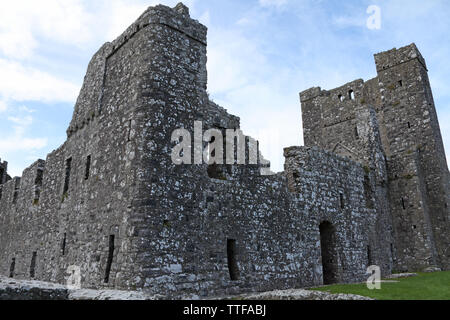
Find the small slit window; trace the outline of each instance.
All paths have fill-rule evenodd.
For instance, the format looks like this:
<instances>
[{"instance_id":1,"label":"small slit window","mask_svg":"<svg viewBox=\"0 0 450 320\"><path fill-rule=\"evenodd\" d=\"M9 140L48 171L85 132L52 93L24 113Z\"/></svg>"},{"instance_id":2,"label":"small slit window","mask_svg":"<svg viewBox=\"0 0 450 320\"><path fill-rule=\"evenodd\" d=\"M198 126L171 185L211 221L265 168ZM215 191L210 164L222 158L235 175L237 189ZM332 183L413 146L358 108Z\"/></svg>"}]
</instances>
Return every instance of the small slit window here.
<instances>
[{"instance_id":1,"label":"small slit window","mask_svg":"<svg viewBox=\"0 0 450 320\"><path fill-rule=\"evenodd\" d=\"M91 158L91 155L88 155L86 159L85 172L85 180L88 180L90 175Z\"/></svg>"},{"instance_id":2,"label":"small slit window","mask_svg":"<svg viewBox=\"0 0 450 320\"><path fill-rule=\"evenodd\" d=\"M68 158L66 161L65 170L65 178L64 182L63 195L66 195L69 189L70 177L72 161L72 158Z\"/></svg>"},{"instance_id":3,"label":"small slit window","mask_svg":"<svg viewBox=\"0 0 450 320\"><path fill-rule=\"evenodd\" d=\"M340 102L343 102L344 101L344 97L342 95L338 95L338 98Z\"/></svg>"}]
</instances>

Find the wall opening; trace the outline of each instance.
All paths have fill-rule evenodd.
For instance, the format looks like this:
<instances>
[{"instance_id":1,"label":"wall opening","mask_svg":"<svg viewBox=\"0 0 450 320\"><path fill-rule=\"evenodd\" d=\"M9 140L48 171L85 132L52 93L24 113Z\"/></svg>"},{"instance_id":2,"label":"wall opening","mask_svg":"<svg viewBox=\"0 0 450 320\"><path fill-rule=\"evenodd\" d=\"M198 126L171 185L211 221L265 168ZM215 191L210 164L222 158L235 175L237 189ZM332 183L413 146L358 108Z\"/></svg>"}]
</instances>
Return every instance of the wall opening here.
<instances>
[{"instance_id":1,"label":"wall opening","mask_svg":"<svg viewBox=\"0 0 450 320\"><path fill-rule=\"evenodd\" d=\"M392 260L393 262L395 260L394 251L393 243L391 243L390 246L390 248Z\"/></svg>"},{"instance_id":2,"label":"wall opening","mask_svg":"<svg viewBox=\"0 0 450 320\"><path fill-rule=\"evenodd\" d=\"M402 87L403 86L403 82L404 81L400 80L398 82L399 87Z\"/></svg>"},{"instance_id":3,"label":"wall opening","mask_svg":"<svg viewBox=\"0 0 450 320\"><path fill-rule=\"evenodd\" d=\"M109 283L110 274L113 260L114 254L114 247L115 237L114 235L110 235L109 238L109 250L106 268L104 281L105 283Z\"/></svg>"},{"instance_id":4,"label":"wall opening","mask_svg":"<svg viewBox=\"0 0 450 320\"><path fill-rule=\"evenodd\" d=\"M338 95L338 98L340 102L343 102L344 101L344 97L342 95Z\"/></svg>"},{"instance_id":5,"label":"wall opening","mask_svg":"<svg viewBox=\"0 0 450 320\"><path fill-rule=\"evenodd\" d=\"M62 256L64 256L66 252L66 241L67 235L65 232L63 235L63 238L61 246L61 250Z\"/></svg>"},{"instance_id":6,"label":"wall opening","mask_svg":"<svg viewBox=\"0 0 450 320\"><path fill-rule=\"evenodd\" d=\"M337 283L338 281L337 255L336 246L336 241L335 228L330 222L326 221L321 223L319 228L320 232L321 249L323 272L323 282L325 285L330 284Z\"/></svg>"},{"instance_id":7,"label":"wall opening","mask_svg":"<svg viewBox=\"0 0 450 320\"><path fill-rule=\"evenodd\" d=\"M41 189L42 187L43 175L43 171L42 169L38 169L36 173L36 176L34 186L34 195L33 204L37 204L40 198Z\"/></svg>"},{"instance_id":8,"label":"wall opening","mask_svg":"<svg viewBox=\"0 0 450 320\"><path fill-rule=\"evenodd\" d=\"M0 184L4 183L3 182L3 178L4 174L4 171L5 173L4 168L0 168Z\"/></svg>"},{"instance_id":9,"label":"wall opening","mask_svg":"<svg viewBox=\"0 0 450 320\"><path fill-rule=\"evenodd\" d=\"M355 128L355 135L356 139L359 139L359 134L357 126Z\"/></svg>"},{"instance_id":10,"label":"wall opening","mask_svg":"<svg viewBox=\"0 0 450 320\"><path fill-rule=\"evenodd\" d=\"M371 248L369 244L367 247L367 252L368 266L369 266L373 265L372 254Z\"/></svg>"},{"instance_id":11,"label":"wall opening","mask_svg":"<svg viewBox=\"0 0 450 320\"><path fill-rule=\"evenodd\" d=\"M340 205L341 209L344 209L345 207L344 195L341 193L340 194Z\"/></svg>"},{"instance_id":12,"label":"wall opening","mask_svg":"<svg viewBox=\"0 0 450 320\"><path fill-rule=\"evenodd\" d=\"M35 270L36 264L37 252L33 252L32 255L32 257L30 267L30 277L33 278L35 277Z\"/></svg>"},{"instance_id":13,"label":"wall opening","mask_svg":"<svg viewBox=\"0 0 450 320\"><path fill-rule=\"evenodd\" d=\"M410 127L411 129L411 125L410 122L407 123L409 129Z\"/></svg>"},{"instance_id":14,"label":"wall opening","mask_svg":"<svg viewBox=\"0 0 450 320\"><path fill-rule=\"evenodd\" d=\"M87 180L89 179L90 173L91 159L91 155L88 155L86 159L85 172L84 179Z\"/></svg>"},{"instance_id":15,"label":"wall opening","mask_svg":"<svg viewBox=\"0 0 450 320\"><path fill-rule=\"evenodd\" d=\"M353 90L350 90L349 93L349 99L351 100L355 100L355 94Z\"/></svg>"},{"instance_id":16,"label":"wall opening","mask_svg":"<svg viewBox=\"0 0 450 320\"><path fill-rule=\"evenodd\" d=\"M67 193L69 189L70 177L72 161L72 158L70 158L66 160L65 175L65 179L63 191L63 195L67 194Z\"/></svg>"},{"instance_id":17,"label":"wall opening","mask_svg":"<svg viewBox=\"0 0 450 320\"><path fill-rule=\"evenodd\" d=\"M15 269L16 258L12 258L12 261L10 267L10 272L9 277L12 278L14 277L14 273Z\"/></svg>"},{"instance_id":18,"label":"wall opening","mask_svg":"<svg viewBox=\"0 0 450 320\"><path fill-rule=\"evenodd\" d=\"M236 240L232 239L228 239L227 242L227 252L228 266L230 277L231 280L234 281L239 280L239 270L237 260L237 253Z\"/></svg>"},{"instance_id":19,"label":"wall opening","mask_svg":"<svg viewBox=\"0 0 450 320\"><path fill-rule=\"evenodd\" d=\"M131 140L131 136L132 124L132 120L129 120L129 124L127 136L127 141L130 142Z\"/></svg>"},{"instance_id":20,"label":"wall opening","mask_svg":"<svg viewBox=\"0 0 450 320\"><path fill-rule=\"evenodd\" d=\"M401 202L402 204L403 210L406 210L406 206L404 198L401 198Z\"/></svg>"}]
</instances>

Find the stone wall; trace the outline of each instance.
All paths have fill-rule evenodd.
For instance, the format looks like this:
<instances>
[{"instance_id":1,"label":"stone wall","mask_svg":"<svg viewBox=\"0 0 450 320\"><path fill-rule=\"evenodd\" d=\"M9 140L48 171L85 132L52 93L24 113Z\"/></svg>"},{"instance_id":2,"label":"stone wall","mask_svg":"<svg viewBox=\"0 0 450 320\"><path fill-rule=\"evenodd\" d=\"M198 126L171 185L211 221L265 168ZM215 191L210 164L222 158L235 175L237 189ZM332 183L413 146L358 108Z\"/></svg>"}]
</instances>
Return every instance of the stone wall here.
<instances>
[{"instance_id":1,"label":"stone wall","mask_svg":"<svg viewBox=\"0 0 450 320\"><path fill-rule=\"evenodd\" d=\"M213 127L223 133L228 129L240 129L240 119L209 100L206 90L206 27L191 19L187 8L180 3L174 9L163 6L151 7L116 40L103 46L91 60L67 133L68 139L62 146L25 170L21 178L4 179L0 185L0 273L7 276L65 284L70 275L67 269L80 268L82 288L140 290L169 297L228 295L244 292L316 286L325 283L363 281L368 265L379 264L384 274L390 273L395 256L398 264L410 266L407 256L417 256L403 229L407 215L398 214L391 199L408 189L417 204L431 206L424 188L434 187L424 170L435 170L436 166L424 167L424 156L415 153L409 157L387 153L383 143L392 139L390 126L379 120L381 98L370 93L377 92L376 79L365 82L359 80L329 92L314 88L301 94L305 123L305 140L308 145L322 148L296 147L285 149L285 172L274 175L261 174L268 167L252 138L246 137L245 164L174 164L171 157L173 131L182 127L193 134L195 121L202 121L202 132ZM417 248L424 255L435 248L437 230L434 218L430 215L415 224L426 236ZM392 184L394 173L403 168L418 170L407 187ZM257 148L257 156L253 164L251 150ZM442 250L437 246L437 258Z\"/></svg>"},{"instance_id":2,"label":"stone wall","mask_svg":"<svg viewBox=\"0 0 450 320\"><path fill-rule=\"evenodd\" d=\"M306 146L317 146L354 159L367 165L377 173L377 200L380 219L378 234L383 233L380 239L395 238L391 246L395 261L395 268L399 270L418 270L431 266L437 266L448 270L449 246L449 216L448 201L450 192L448 168L425 62L416 46L413 44L399 49L395 49L375 55L378 76L366 82L358 80L329 91L313 88L301 93L305 140ZM375 139L372 147L367 148L365 141L369 141L360 133L368 123L363 114L368 109L375 110L376 116L371 126L375 128ZM379 165L370 164L372 160L377 160ZM386 249L383 256L390 254ZM390 246L386 243L380 247Z\"/></svg>"}]
</instances>

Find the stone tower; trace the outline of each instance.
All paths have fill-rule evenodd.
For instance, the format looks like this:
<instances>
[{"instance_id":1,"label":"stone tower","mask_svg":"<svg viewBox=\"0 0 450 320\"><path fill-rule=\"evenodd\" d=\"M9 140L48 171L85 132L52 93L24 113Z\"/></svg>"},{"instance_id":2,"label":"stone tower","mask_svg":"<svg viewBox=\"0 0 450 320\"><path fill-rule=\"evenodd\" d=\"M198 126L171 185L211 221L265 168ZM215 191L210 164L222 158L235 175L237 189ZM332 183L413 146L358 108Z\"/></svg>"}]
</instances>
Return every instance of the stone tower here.
<instances>
[{"instance_id":1,"label":"stone tower","mask_svg":"<svg viewBox=\"0 0 450 320\"><path fill-rule=\"evenodd\" d=\"M428 266L440 266L444 268L449 265L449 201L450 193L449 176L443 143L425 61L416 46L413 44L406 47L395 49L375 55L380 101L378 117L382 127L384 147L388 161L390 202L397 238L397 266L401 269L418 269Z\"/></svg>"},{"instance_id":2,"label":"stone tower","mask_svg":"<svg viewBox=\"0 0 450 320\"><path fill-rule=\"evenodd\" d=\"M444 269L448 268L449 226L449 174L441 135L425 62L415 44L377 54L375 58L378 76L366 82L357 80L335 89L329 91L313 88L301 93L305 146L319 146L367 165L369 192L374 195L378 224L373 236L384 243L385 252L379 252L381 261L388 263L383 257L392 256L394 268L398 270L419 270L427 267L438 266ZM386 251L389 246L391 252Z\"/></svg>"}]
</instances>

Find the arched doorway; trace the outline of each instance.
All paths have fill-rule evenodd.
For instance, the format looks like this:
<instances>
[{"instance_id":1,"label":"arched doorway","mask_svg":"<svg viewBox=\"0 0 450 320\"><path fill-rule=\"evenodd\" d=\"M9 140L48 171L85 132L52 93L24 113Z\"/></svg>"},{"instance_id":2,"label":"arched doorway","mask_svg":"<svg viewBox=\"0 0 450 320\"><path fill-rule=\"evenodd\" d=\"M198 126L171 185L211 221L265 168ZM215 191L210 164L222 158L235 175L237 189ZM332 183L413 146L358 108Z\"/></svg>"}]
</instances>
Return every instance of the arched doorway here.
<instances>
[{"instance_id":1,"label":"arched doorway","mask_svg":"<svg viewBox=\"0 0 450 320\"><path fill-rule=\"evenodd\" d=\"M321 251L322 255L323 275L323 281L325 285L329 284L338 283L338 273L336 245L336 241L335 228L329 221L325 221L320 224L319 230L320 228Z\"/></svg>"}]
</instances>

